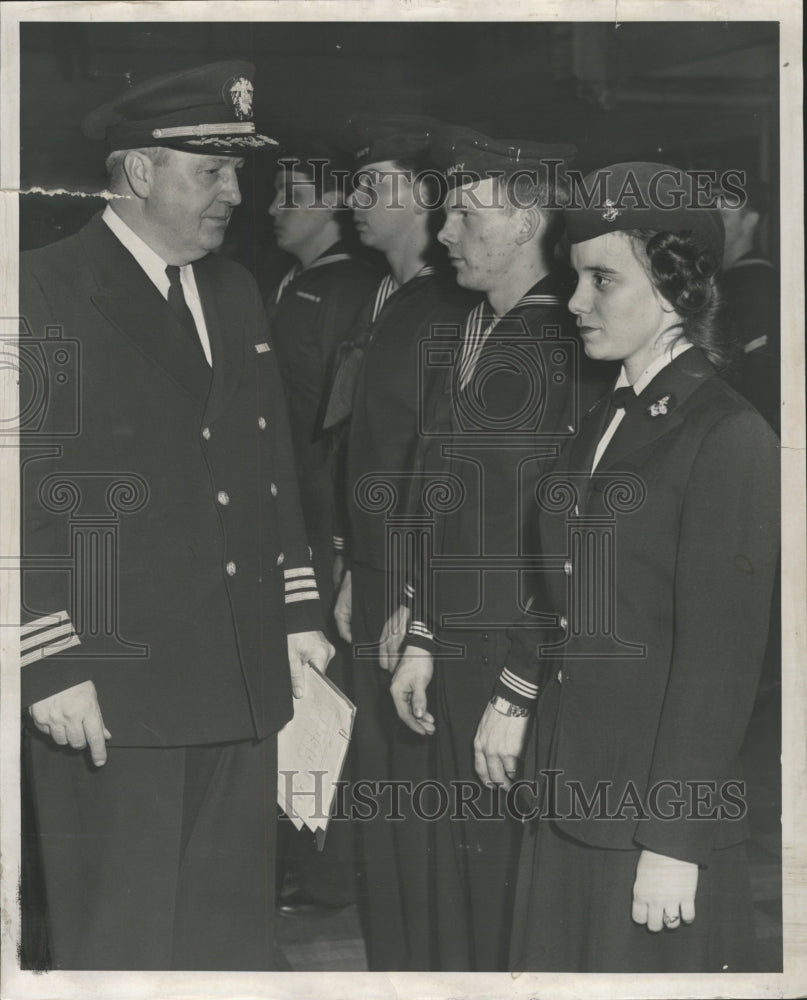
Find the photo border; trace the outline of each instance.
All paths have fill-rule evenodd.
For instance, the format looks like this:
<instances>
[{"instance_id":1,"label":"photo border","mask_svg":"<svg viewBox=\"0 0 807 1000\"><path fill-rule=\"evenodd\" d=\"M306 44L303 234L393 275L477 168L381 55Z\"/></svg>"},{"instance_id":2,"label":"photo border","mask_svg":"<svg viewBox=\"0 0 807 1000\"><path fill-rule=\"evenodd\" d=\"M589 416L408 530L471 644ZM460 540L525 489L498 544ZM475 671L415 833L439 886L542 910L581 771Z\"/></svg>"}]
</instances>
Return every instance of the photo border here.
<instances>
[{"instance_id":1,"label":"photo border","mask_svg":"<svg viewBox=\"0 0 807 1000\"><path fill-rule=\"evenodd\" d=\"M278 0L274 2L210 3L5 3L0 6L0 168L2 247L0 295L3 340L12 338L18 312L17 274L19 159L19 24L23 21L168 21L196 19L208 21L578 21L780 21L780 133L782 340L782 499L783 503L782 592L783 889L784 971L780 974L671 975L404 973L176 973L24 972L18 968L19 774L19 653L14 629L0 627L1 696L0 703L0 825L2 938L0 948L2 1000L31 998L226 997L392 997L396 998L521 997L675 998L800 996L807 992L807 836L807 673L804 669L807 628L807 586L805 582L804 260L803 238L802 9L797 0L737 0L719 5L705 0L535 0L503 6L480 0ZM18 620L19 574L10 568L19 556L19 504L4 502L0 508L0 622ZM18 452L4 445L0 449L0 477L4 498L19 498ZM17 386L12 369L0 362L0 421L18 410Z\"/></svg>"}]
</instances>

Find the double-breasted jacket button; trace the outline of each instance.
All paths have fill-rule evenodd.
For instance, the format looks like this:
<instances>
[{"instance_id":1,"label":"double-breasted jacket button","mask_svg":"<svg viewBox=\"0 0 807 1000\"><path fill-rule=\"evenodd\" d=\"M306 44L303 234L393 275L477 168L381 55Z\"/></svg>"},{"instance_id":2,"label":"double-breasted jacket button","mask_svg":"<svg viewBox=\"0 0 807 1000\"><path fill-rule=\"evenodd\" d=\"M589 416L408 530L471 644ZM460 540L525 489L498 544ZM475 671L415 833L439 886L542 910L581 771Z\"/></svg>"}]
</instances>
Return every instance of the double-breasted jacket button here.
<instances>
[{"instance_id":1,"label":"double-breasted jacket button","mask_svg":"<svg viewBox=\"0 0 807 1000\"><path fill-rule=\"evenodd\" d=\"M225 569L229 576L234 576L237 571L236 563L233 561L229 561L226 565Z\"/></svg>"},{"instance_id":2,"label":"double-breasted jacket button","mask_svg":"<svg viewBox=\"0 0 807 1000\"><path fill-rule=\"evenodd\" d=\"M563 679L562 669L559 669L557 673L557 677L556 678L558 683L562 683Z\"/></svg>"},{"instance_id":3,"label":"double-breasted jacket button","mask_svg":"<svg viewBox=\"0 0 807 1000\"><path fill-rule=\"evenodd\" d=\"M482 635L482 640L486 643L489 639L489 634L485 631Z\"/></svg>"},{"instance_id":4,"label":"double-breasted jacket button","mask_svg":"<svg viewBox=\"0 0 807 1000\"><path fill-rule=\"evenodd\" d=\"M225 506L229 504L230 498L227 492L222 490L217 493L217 500L220 505Z\"/></svg>"},{"instance_id":5,"label":"double-breasted jacket button","mask_svg":"<svg viewBox=\"0 0 807 1000\"><path fill-rule=\"evenodd\" d=\"M568 620L565 616L561 616L559 622L560 627L565 631L568 629Z\"/></svg>"},{"instance_id":6,"label":"double-breasted jacket button","mask_svg":"<svg viewBox=\"0 0 807 1000\"><path fill-rule=\"evenodd\" d=\"M484 655L483 657L482 655L481 661L484 665L488 665L490 661L488 656Z\"/></svg>"},{"instance_id":7,"label":"double-breasted jacket button","mask_svg":"<svg viewBox=\"0 0 807 1000\"><path fill-rule=\"evenodd\" d=\"M259 415L258 421L258 425L259 429L264 430L266 429L267 423L265 417Z\"/></svg>"},{"instance_id":8,"label":"double-breasted jacket button","mask_svg":"<svg viewBox=\"0 0 807 1000\"><path fill-rule=\"evenodd\" d=\"M277 560L277 565L281 565L284 563L284 559L285 559L284 553L281 552L278 556L276 562Z\"/></svg>"},{"instance_id":9,"label":"double-breasted jacket button","mask_svg":"<svg viewBox=\"0 0 807 1000\"><path fill-rule=\"evenodd\" d=\"M573 569L571 560L566 560L564 563L564 573L568 576L572 576Z\"/></svg>"},{"instance_id":10,"label":"double-breasted jacket button","mask_svg":"<svg viewBox=\"0 0 807 1000\"><path fill-rule=\"evenodd\" d=\"M209 427L205 426L202 430L201 434L204 440L210 440L211 436L211 432Z\"/></svg>"},{"instance_id":11,"label":"double-breasted jacket button","mask_svg":"<svg viewBox=\"0 0 807 1000\"><path fill-rule=\"evenodd\" d=\"M273 481L270 485L270 492L273 497L276 497L278 493L278 489L275 483Z\"/></svg>"}]
</instances>

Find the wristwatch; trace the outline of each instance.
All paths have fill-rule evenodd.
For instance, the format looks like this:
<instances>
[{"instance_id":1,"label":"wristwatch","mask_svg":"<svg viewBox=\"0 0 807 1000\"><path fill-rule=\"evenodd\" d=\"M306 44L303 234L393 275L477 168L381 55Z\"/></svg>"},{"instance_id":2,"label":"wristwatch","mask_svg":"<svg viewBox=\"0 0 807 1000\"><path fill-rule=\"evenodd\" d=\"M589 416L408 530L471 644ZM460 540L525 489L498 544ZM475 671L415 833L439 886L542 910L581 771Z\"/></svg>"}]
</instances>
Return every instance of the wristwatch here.
<instances>
[{"instance_id":1,"label":"wristwatch","mask_svg":"<svg viewBox=\"0 0 807 1000\"><path fill-rule=\"evenodd\" d=\"M531 709L529 708L517 705L498 695L494 695L491 699L490 703L493 708L501 714L511 717L522 718L528 717L531 713Z\"/></svg>"}]
</instances>

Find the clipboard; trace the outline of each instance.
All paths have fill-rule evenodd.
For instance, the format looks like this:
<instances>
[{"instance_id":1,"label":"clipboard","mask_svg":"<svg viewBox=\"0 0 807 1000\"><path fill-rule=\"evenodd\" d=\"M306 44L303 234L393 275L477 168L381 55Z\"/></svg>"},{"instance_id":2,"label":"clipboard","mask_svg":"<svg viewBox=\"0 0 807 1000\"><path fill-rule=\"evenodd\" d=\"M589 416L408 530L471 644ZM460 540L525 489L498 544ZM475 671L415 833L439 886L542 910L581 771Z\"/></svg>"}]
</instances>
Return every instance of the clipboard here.
<instances>
[{"instance_id":1,"label":"clipboard","mask_svg":"<svg viewBox=\"0 0 807 1000\"><path fill-rule=\"evenodd\" d=\"M351 736L356 710L355 706L333 682L308 664L303 698L294 699L294 716L278 734L278 804L299 831L304 825L314 833L318 850L323 849L338 782L341 776Z\"/></svg>"}]
</instances>

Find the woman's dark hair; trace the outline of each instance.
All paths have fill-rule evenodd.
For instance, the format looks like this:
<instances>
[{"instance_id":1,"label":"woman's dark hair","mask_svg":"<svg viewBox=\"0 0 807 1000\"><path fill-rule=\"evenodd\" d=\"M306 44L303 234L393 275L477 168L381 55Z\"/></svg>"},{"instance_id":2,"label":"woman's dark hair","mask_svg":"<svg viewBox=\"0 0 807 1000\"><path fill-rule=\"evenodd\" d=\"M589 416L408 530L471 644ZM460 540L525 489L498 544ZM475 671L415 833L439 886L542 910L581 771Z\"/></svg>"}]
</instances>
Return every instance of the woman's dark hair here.
<instances>
[{"instance_id":1,"label":"woman's dark hair","mask_svg":"<svg viewBox=\"0 0 807 1000\"><path fill-rule=\"evenodd\" d=\"M644 246L651 279L659 292L674 308L682 320L682 335L703 350L711 363L722 370L732 363L734 349L718 321L720 306L720 296L716 280L719 262L689 231L674 232L640 229L633 229L626 233Z\"/></svg>"}]
</instances>

